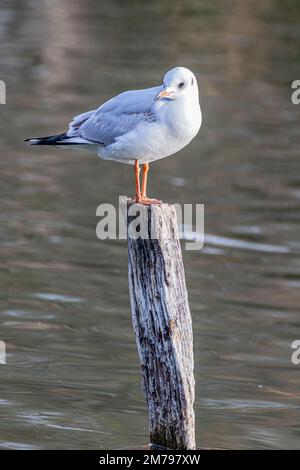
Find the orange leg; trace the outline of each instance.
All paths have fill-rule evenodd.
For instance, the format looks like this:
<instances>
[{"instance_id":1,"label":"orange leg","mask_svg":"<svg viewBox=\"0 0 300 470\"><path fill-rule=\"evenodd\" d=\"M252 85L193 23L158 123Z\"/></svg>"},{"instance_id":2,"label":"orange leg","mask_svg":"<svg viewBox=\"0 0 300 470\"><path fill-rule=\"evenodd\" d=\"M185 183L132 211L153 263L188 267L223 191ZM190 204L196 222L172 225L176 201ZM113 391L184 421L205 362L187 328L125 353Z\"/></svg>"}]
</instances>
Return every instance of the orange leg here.
<instances>
[{"instance_id":1,"label":"orange leg","mask_svg":"<svg viewBox=\"0 0 300 470\"><path fill-rule=\"evenodd\" d=\"M145 164L143 164L143 168L142 183L141 196L143 199L147 199L147 194L146 196L147 188L147 177L149 170L149 164L147 163Z\"/></svg>"},{"instance_id":2,"label":"orange leg","mask_svg":"<svg viewBox=\"0 0 300 470\"><path fill-rule=\"evenodd\" d=\"M140 181L139 177L140 175L140 171L139 160L135 160L134 168L135 174L135 186L136 190L135 201L136 203L140 203L148 205L155 204L160 204L162 201L156 199L152 199L148 198L146 194L147 184L147 177L149 169L149 163L143 164L142 187L140 190Z\"/></svg>"},{"instance_id":3,"label":"orange leg","mask_svg":"<svg viewBox=\"0 0 300 470\"><path fill-rule=\"evenodd\" d=\"M138 203L142 202L141 201L140 181L139 177L140 173L140 171L139 160L135 160L134 168L135 176L135 193L136 191L135 197L135 201Z\"/></svg>"}]
</instances>

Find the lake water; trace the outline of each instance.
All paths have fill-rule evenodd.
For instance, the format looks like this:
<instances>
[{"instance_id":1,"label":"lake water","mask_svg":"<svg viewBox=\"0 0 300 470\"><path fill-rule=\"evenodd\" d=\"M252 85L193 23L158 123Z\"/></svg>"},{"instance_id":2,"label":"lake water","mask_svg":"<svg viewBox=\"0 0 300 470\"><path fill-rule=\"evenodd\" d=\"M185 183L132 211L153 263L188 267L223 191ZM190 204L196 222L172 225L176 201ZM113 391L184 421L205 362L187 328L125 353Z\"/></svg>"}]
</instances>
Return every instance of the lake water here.
<instances>
[{"instance_id":1,"label":"lake water","mask_svg":"<svg viewBox=\"0 0 300 470\"><path fill-rule=\"evenodd\" d=\"M128 296L126 242L113 240L101 241L96 238L96 208L101 202L117 203L119 195L134 193L132 167L102 161L91 154L47 148L27 148L22 139L62 131L73 115L89 109L125 89L151 86L159 83L164 72L177 64L193 69L199 81L203 119L202 131L192 144L177 155L150 165L149 195L174 203L204 203L206 242L203 251L183 251L194 330L197 444L198 448L300 448L300 366L291 364L292 342L300 338L300 195L299 128L300 106L291 104L291 81L300 78L300 9L297 1L170 1L83 1L49 0L22 2L3 0L0 9L0 77L7 85L7 105L0 105L1 158L0 163L0 339L6 341L7 365L0 365L0 447L7 449L107 449L141 447L148 443L147 412L142 391Z\"/></svg>"}]
</instances>

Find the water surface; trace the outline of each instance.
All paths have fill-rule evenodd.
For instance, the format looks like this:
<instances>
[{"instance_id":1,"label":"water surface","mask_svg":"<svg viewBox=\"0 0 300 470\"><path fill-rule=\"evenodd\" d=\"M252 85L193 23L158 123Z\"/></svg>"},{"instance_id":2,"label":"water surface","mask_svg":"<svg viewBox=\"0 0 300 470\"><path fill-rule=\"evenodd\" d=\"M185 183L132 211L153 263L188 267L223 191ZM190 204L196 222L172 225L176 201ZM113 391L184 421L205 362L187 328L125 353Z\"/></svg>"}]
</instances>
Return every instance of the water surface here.
<instances>
[{"instance_id":1,"label":"water surface","mask_svg":"<svg viewBox=\"0 0 300 470\"><path fill-rule=\"evenodd\" d=\"M142 446L148 443L147 412L140 386L139 366L132 327L127 284L127 258L125 241L98 241L95 234L97 206L103 202L117 203L119 195L134 192L132 168L100 160L91 155L63 150L28 148L23 143L23 138L60 132L74 115L89 109L125 89L156 85L165 71L178 64L190 67L199 79L203 117L202 131L190 146L177 155L151 165L149 194L173 203L205 203L206 246L199 252L183 251L194 328L197 444L201 448L300 448L300 368L291 364L291 342L300 338L300 240L299 108L290 102L291 82L299 77L300 8L296 1L170 1L80 1L50 0L22 2L3 0L0 9L0 78L7 83L7 105L1 105L0 214L0 338L7 344L7 365L0 367L0 447L7 449L109 449Z\"/></svg>"}]
</instances>

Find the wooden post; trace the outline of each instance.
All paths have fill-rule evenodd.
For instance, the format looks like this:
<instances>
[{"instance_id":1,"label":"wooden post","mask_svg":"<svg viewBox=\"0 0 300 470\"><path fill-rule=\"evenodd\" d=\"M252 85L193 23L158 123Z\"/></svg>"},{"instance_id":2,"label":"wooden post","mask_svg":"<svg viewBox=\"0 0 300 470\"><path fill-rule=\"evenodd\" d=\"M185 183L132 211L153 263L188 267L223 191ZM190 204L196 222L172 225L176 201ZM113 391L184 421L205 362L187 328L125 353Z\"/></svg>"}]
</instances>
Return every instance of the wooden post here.
<instances>
[{"instance_id":1,"label":"wooden post","mask_svg":"<svg viewBox=\"0 0 300 470\"><path fill-rule=\"evenodd\" d=\"M159 205L146 206L128 201L127 209L128 251L128 266L129 288L133 322L142 374L142 387L148 404L150 439L151 444L172 449L195 449L195 430L193 405L194 399L193 348L192 322L189 308L181 250L178 234L175 208L171 205L163 203ZM139 218L148 237L144 239L132 237L130 225L134 218L130 214L138 209L140 213Z\"/></svg>"}]
</instances>

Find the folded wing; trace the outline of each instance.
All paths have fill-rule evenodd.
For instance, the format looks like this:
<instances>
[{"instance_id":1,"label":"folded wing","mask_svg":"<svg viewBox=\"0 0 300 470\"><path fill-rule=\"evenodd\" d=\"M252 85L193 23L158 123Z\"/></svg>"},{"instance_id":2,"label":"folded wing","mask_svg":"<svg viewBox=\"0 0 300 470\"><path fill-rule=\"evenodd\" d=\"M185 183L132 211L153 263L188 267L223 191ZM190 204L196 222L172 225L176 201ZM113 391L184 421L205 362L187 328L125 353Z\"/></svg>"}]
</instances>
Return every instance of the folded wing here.
<instances>
[{"instance_id":1,"label":"folded wing","mask_svg":"<svg viewBox=\"0 0 300 470\"><path fill-rule=\"evenodd\" d=\"M141 90L134 90L125 92L113 98L106 102L96 110L90 111L75 117L71 123L67 135L70 137L77 137L93 143L98 143L107 146L115 142L116 138L123 135L132 130L142 121L155 121L156 117L152 111L152 107L155 97L161 90L162 86Z\"/></svg>"}]
</instances>

